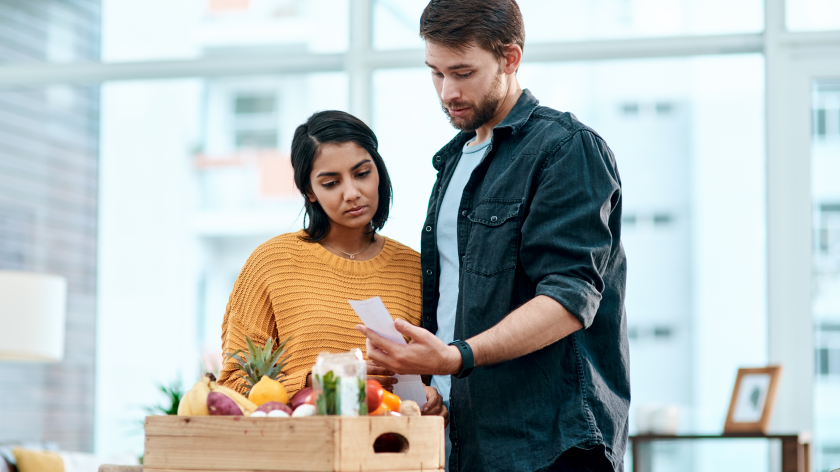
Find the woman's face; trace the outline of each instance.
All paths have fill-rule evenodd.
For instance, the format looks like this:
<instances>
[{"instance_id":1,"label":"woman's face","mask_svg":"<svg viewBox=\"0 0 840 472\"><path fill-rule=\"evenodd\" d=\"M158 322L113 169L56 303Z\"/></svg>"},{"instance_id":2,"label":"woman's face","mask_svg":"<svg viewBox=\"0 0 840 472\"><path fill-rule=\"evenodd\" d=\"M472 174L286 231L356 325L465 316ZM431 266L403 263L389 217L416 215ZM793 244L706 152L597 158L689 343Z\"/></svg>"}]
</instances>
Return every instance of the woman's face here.
<instances>
[{"instance_id":1,"label":"woman's face","mask_svg":"<svg viewBox=\"0 0 840 472\"><path fill-rule=\"evenodd\" d=\"M314 161L310 179L311 191L307 193L310 201L319 203L333 224L351 228L365 227L372 219L378 209L379 199L379 176L375 163L367 151L354 142L350 142L339 145L329 144L321 146L320 154Z\"/></svg>"}]
</instances>

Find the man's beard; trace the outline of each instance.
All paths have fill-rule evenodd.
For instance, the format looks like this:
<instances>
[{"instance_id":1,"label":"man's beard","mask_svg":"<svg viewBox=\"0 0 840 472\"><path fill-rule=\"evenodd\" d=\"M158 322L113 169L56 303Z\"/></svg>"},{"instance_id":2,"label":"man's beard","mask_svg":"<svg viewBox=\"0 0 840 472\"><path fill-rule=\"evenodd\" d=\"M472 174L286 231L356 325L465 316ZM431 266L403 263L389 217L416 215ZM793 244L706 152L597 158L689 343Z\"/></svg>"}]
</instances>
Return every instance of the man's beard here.
<instances>
[{"instance_id":1,"label":"man's beard","mask_svg":"<svg viewBox=\"0 0 840 472\"><path fill-rule=\"evenodd\" d=\"M479 103L475 104L470 102L455 102L445 103L441 102L442 109L449 119L452 126L463 131L474 131L488 122L495 116L498 106L502 99L502 93L499 91L501 83L502 70L499 70L491 85L489 90ZM455 118L450 115L449 108L459 109L466 108L471 108L473 114L472 118Z\"/></svg>"}]
</instances>

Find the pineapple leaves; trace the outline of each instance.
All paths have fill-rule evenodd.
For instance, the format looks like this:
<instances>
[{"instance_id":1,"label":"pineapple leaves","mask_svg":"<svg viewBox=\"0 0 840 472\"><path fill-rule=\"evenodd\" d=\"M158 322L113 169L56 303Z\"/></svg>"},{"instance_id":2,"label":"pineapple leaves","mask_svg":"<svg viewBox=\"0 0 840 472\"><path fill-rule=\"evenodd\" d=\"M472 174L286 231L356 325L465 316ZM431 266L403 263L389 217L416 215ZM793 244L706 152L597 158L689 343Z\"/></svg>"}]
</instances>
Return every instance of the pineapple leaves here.
<instances>
[{"instance_id":1,"label":"pineapple leaves","mask_svg":"<svg viewBox=\"0 0 840 472\"><path fill-rule=\"evenodd\" d=\"M243 352L240 350L233 354L227 354L228 356L229 357L235 360L241 364L244 364L246 361L240 356L236 354L239 352Z\"/></svg>"},{"instance_id":2,"label":"pineapple leaves","mask_svg":"<svg viewBox=\"0 0 840 472\"><path fill-rule=\"evenodd\" d=\"M262 348L250 338L246 335L247 356L244 349L240 349L232 353L224 354L236 362L236 366L239 371L239 377L245 381L248 390L264 376L281 382L285 381L283 371L291 355L283 357L287 350L286 346L291 337L282 342L269 338Z\"/></svg>"},{"instance_id":3,"label":"pineapple leaves","mask_svg":"<svg viewBox=\"0 0 840 472\"><path fill-rule=\"evenodd\" d=\"M278 349L275 354L271 355L270 356L267 363L265 365L271 366L273 367L284 353L285 353L285 351L281 351Z\"/></svg>"},{"instance_id":4,"label":"pineapple leaves","mask_svg":"<svg viewBox=\"0 0 840 472\"><path fill-rule=\"evenodd\" d=\"M250 354L250 359L255 360L260 360L261 351L257 345L249 338L251 337L246 336L246 343L248 348L249 356Z\"/></svg>"},{"instance_id":5,"label":"pineapple leaves","mask_svg":"<svg viewBox=\"0 0 840 472\"><path fill-rule=\"evenodd\" d=\"M273 338L269 338L265 345L265 346L262 353L263 357L263 362L267 361L269 357L273 354L272 348ZM272 365L274 364L270 364L268 365Z\"/></svg>"}]
</instances>

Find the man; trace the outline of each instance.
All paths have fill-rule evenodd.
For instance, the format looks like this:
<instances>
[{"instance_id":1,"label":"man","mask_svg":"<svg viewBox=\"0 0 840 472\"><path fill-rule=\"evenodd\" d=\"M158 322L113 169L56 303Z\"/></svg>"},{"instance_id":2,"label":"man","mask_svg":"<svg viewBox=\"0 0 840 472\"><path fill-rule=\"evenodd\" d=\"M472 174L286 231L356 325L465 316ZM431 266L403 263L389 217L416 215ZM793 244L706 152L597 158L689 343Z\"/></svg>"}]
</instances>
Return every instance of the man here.
<instances>
[{"instance_id":1,"label":"man","mask_svg":"<svg viewBox=\"0 0 840 472\"><path fill-rule=\"evenodd\" d=\"M431 0L420 19L420 34L426 42L426 58L443 110L460 133L434 156L433 163L438 172L422 234L423 330L398 321L395 327L412 340L407 346L398 346L361 325L357 327L368 337L368 356L378 364L400 374L435 374L432 383L450 403L451 471L622 470L627 438L630 395L628 350L624 304L626 264L620 239L621 185L613 154L601 137L570 114L539 106L531 92L521 89L515 76L523 55L524 25L515 0Z\"/></svg>"}]
</instances>

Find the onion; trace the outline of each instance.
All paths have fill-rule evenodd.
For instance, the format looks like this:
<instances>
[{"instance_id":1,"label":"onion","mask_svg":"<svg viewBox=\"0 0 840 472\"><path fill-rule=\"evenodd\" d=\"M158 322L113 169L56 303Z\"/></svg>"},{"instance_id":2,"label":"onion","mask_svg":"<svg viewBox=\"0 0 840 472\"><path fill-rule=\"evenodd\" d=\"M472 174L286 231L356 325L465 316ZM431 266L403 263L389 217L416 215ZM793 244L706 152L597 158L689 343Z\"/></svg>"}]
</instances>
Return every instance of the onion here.
<instances>
[{"instance_id":1,"label":"onion","mask_svg":"<svg viewBox=\"0 0 840 472\"><path fill-rule=\"evenodd\" d=\"M306 398L314 389L310 387L307 387L300 390L291 398L290 403L291 409L293 410L297 409L300 405L305 403Z\"/></svg>"}]
</instances>

